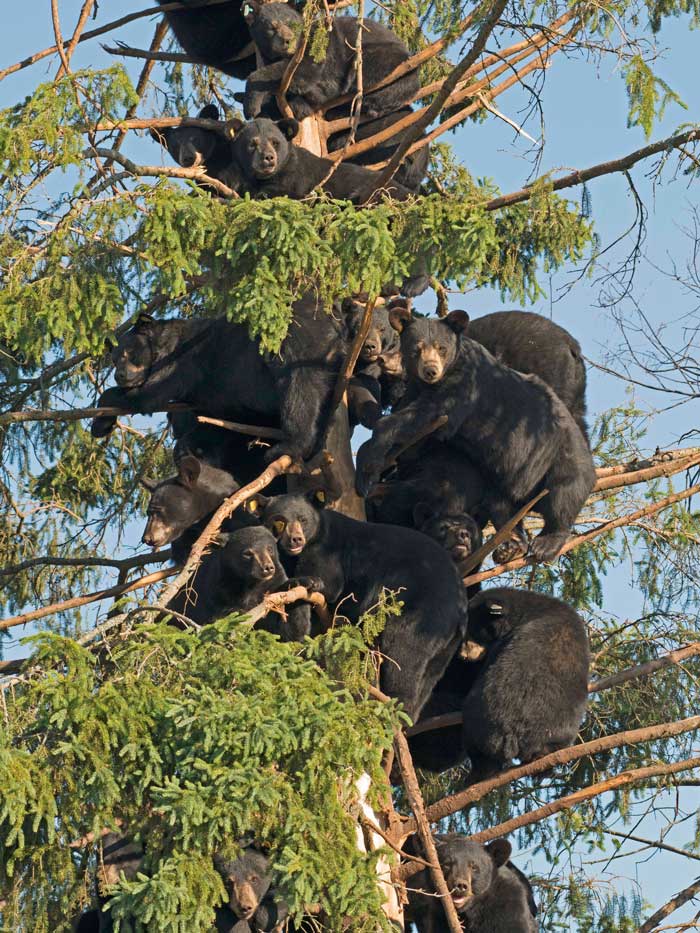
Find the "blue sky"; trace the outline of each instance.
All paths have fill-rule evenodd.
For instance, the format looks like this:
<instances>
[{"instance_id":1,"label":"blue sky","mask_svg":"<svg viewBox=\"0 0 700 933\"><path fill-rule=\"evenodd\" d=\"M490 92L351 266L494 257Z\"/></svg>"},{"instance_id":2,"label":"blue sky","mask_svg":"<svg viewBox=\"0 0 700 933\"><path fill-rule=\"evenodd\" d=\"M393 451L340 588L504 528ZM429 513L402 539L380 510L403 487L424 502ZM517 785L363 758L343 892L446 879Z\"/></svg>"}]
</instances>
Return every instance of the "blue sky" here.
<instances>
[{"instance_id":1,"label":"blue sky","mask_svg":"<svg viewBox=\"0 0 700 933\"><path fill-rule=\"evenodd\" d=\"M554 57L542 96L546 121L544 154L540 170L581 168L622 155L646 144L642 130L626 127L627 103L624 85L615 59L604 59L599 63ZM635 294L654 328L667 327L671 339L680 331L672 322L697 312L696 299L671 282L659 269L668 269L675 258L682 264L690 246L681 229L690 222L691 207L697 203L697 192L668 167L656 187L646 176L652 163L641 163L630 172L649 213L647 237L635 284ZM548 297L533 308L556 319L578 338L588 359L599 362L614 359L622 338L610 310L599 307L599 274L577 281L576 270L570 269L555 275L547 285ZM467 124L450 137L460 158L475 176L491 176L504 192L519 188L530 177L529 141L515 137L512 128L492 117L482 124ZM651 135L655 140L671 134L679 124L700 119L700 84L697 79L698 34L690 31L685 18L668 24L656 39L659 50L658 72L689 106L687 112L672 104ZM0 68L54 42L48 2L22 4L8 4L0 37ZM690 861L665 853L646 864L628 858L620 868L611 867L610 885L629 891L629 879L637 878L643 897L658 904L696 877ZM632 224L636 207L623 176L618 175L594 180L589 187L594 221L603 246L612 242ZM667 398L637 388L634 399L649 415L647 449L673 444L697 419L697 401L659 415ZM36 83L54 76L58 61L53 57L0 82L0 106L11 106L32 90ZM591 368L589 375L589 410L592 416L626 400L626 383ZM633 615L640 605L624 567L609 576L605 607L624 616ZM474 316L514 305L502 305L496 292L485 290L452 299L451 308L463 307ZM150 139L131 135L123 151L138 160L156 162L163 156ZM153 29L152 20L141 20L118 32L118 38L140 47L148 46ZM74 66L103 65L111 61L95 40L77 47ZM98 24L143 7L139 0L114 0L100 4ZM497 99L498 108L519 123L525 96L515 88ZM63 35L71 34L81 5L80 0L60 0ZM631 248L629 237L605 256L604 264L613 267ZM538 138L542 128L534 121L525 126L531 135ZM655 831L648 821L639 832L650 836ZM564 285L574 284L561 300L557 300ZM126 62L129 72L136 75L139 65ZM426 298L420 307L431 306Z\"/></svg>"}]
</instances>

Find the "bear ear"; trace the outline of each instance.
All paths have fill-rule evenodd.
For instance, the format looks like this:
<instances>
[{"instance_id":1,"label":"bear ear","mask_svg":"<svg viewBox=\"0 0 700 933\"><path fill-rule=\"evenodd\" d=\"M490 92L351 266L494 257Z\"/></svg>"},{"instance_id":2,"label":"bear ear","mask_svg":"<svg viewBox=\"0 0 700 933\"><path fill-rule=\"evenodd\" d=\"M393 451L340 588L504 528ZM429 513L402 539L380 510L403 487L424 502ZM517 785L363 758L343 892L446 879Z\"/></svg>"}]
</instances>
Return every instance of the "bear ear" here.
<instances>
[{"instance_id":1,"label":"bear ear","mask_svg":"<svg viewBox=\"0 0 700 933\"><path fill-rule=\"evenodd\" d=\"M246 22L250 25L258 16L260 5L256 0L246 0L241 7L241 13Z\"/></svg>"},{"instance_id":2,"label":"bear ear","mask_svg":"<svg viewBox=\"0 0 700 933\"><path fill-rule=\"evenodd\" d=\"M271 501L273 497L267 497L259 493L246 500L242 507L248 514L259 516Z\"/></svg>"},{"instance_id":3,"label":"bear ear","mask_svg":"<svg viewBox=\"0 0 700 933\"><path fill-rule=\"evenodd\" d=\"M399 333L401 333L406 325L411 322L411 312L409 308L402 304L390 307L389 312L389 321L392 328Z\"/></svg>"},{"instance_id":4,"label":"bear ear","mask_svg":"<svg viewBox=\"0 0 700 933\"><path fill-rule=\"evenodd\" d=\"M278 128L288 140L294 139L297 135L299 131L299 123L296 119L290 118L279 120L276 124Z\"/></svg>"},{"instance_id":5,"label":"bear ear","mask_svg":"<svg viewBox=\"0 0 700 933\"><path fill-rule=\"evenodd\" d=\"M433 510L427 502L422 501L415 504L413 511L413 518L414 524L417 529L421 528L433 514Z\"/></svg>"},{"instance_id":6,"label":"bear ear","mask_svg":"<svg viewBox=\"0 0 700 933\"><path fill-rule=\"evenodd\" d=\"M245 121L238 118L232 118L226 122L228 135L233 139L236 135L245 125Z\"/></svg>"},{"instance_id":7,"label":"bear ear","mask_svg":"<svg viewBox=\"0 0 700 933\"><path fill-rule=\"evenodd\" d=\"M199 119L207 119L219 121L220 119L220 112L218 107L214 104L209 104L202 108L198 116Z\"/></svg>"},{"instance_id":8,"label":"bear ear","mask_svg":"<svg viewBox=\"0 0 700 933\"><path fill-rule=\"evenodd\" d=\"M497 868L505 864L510 858L512 851L511 844L505 839L500 838L488 844L485 847Z\"/></svg>"},{"instance_id":9,"label":"bear ear","mask_svg":"<svg viewBox=\"0 0 700 933\"><path fill-rule=\"evenodd\" d=\"M153 316L145 312L141 312L134 324L134 329L139 332L148 332L152 330L155 323Z\"/></svg>"},{"instance_id":10,"label":"bear ear","mask_svg":"<svg viewBox=\"0 0 700 933\"><path fill-rule=\"evenodd\" d=\"M199 477L201 470L201 465L199 460L195 457L191 455L186 455L179 461L178 468L178 479L180 483L188 489L195 485Z\"/></svg>"},{"instance_id":11,"label":"bear ear","mask_svg":"<svg viewBox=\"0 0 700 933\"><path fill-rule=\"evenodd\" d=\"M306 493L307 500L315 507L321 509L325 508L330 499L328 492L322 488L310 490Z\"/></svg>"},{"instance_id":12,"label":"bear ear","mask_svg":"<svg viewBox=\"0 0 700 933\"><path fill-rule=\"evenodd\" d=\"M456 333L461 334L466 332L470 320L468 313L462 310L456 310L448 313L446 317L442 320Z\"/></svg>"},{"instance_id":13,"label":"bear ear","mask_svg":"<svg viewBox=\"0 0 700 933\"><path fill-rule=\"evenodd\" d=\"M139 484L149 492L153 492L158 485L158 481L156 479L144 476L143 476L138 479Z\"/></svg>"}]
</instances>

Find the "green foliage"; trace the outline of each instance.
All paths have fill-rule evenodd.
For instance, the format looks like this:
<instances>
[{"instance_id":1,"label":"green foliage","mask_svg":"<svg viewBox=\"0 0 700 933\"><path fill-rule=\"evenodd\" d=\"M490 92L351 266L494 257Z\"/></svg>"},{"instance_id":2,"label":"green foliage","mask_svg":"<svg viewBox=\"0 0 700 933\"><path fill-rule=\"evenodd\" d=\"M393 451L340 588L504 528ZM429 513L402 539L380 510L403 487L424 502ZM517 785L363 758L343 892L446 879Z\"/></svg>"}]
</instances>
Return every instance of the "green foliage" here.
<instances>
[{"instance_id":1,"label":"green foliage","mask_svg":"<svg viewBox=\"0 0 700 933\"><path fill-rule=\"evenodd\" d=\"M72 916L87 889L84 861L62 858L70 841L109 826L127 825L131 835L147 841L142 875L115 888L115 915L123 919L135 916L164 932L207 930L224 892L210 861L213 851L229 850L250 834L269 849L281 890L296 913L306 904L322 904L331 930L341 930L345 921L358 931L384 929L372 858L356 850L351 813L358 797L355 782L365 771L380 786L382 752L391 745L396 710L366 698L366 681L360 675L366 653L359 630L346 627L301 646L281 643L271 635L248 630L234 617L192 633L146 624L124 641L114 641L103 659L72 641L47 634L34 637L34 660L43 670L6 698L7 710L0 734L0 779L7 790L0 809L0 855L2 887L10 899L2 914L6 929L57 929ZM313 659L332 655L333 673L324 673ZM31 904L22 895L29 877L35 874ZM39 870L54 863L55 873Z\"/></svg>"},{"instance_id":2,"label":"green foliage","mask_svg":"<svg viewBox=\"0 0 700 933\"><path fill-rule=\"evenodd\" d=\"M661 119L668 104L674 103L686 109L688 108L673 89L659 77L655 75L649 66L640 55L634 55L624 68L624 74L629 102L628 126L641 126L647 138L650 137L655 119Z\"/></svg>"}]
</instances>

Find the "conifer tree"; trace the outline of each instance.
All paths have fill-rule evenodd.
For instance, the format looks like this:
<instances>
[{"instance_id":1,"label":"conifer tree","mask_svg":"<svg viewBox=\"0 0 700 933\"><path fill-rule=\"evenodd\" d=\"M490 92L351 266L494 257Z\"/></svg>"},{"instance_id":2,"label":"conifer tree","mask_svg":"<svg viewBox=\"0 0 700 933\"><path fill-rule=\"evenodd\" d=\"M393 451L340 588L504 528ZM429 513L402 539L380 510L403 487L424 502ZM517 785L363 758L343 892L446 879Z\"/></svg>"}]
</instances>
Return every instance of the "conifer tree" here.
<instances>
[{"instance_id":1,"label":"conifer tree","mask_svg":"<svg viewBox=\"0 0 700 933\"><path fill-rule=\"evenodd\" d=\"M85 0L71 23L67 3L51 0L52 47L32 51L32 35L20 36L24 59L0 70L6 105L0 113L0 496L0 571L3 633L28 632L23 659L0 661L0 913L3 931L68 931L79 912L95 906L104 831L116 829L148 845L141 873L109 889L112 917L122 930L208 931L225 894L212 854L235 855L250 837L268 850L281 893L293 914L329 931L390 931L385 888L376 883L388 859L395 884L410 883L411 864L397 855L406 838L430 822L488 840L503 835L537 855L534 882L542 930L602 933L663 930L699 887L668 891L668 904L651 903L600 884L593 868L576 863L574 850L606 853L635 834L635 822L674 788L679 822L690 811L697 768L697 516L692 507L700 449L686 445L648 457L634 404L599 413L592 436L599 482L557 564L532 568L523 559L466 576L466 582L495 580L556 594L581 610L589 625L594 662L589 714L577 745L464 790L463 772L419 776L418 799L401 753L407 716L373 689L377 660L368 647L391 615L400 611L400 594L389 594L359 629L339 626L301 645L282 643L239 616L182 632L161 623L164 589L185 581L217 527L210 527L179 576L164 552L135 552L147 499L141 481L173 472L165 413L145 419L122 414L111 438L98 442L86 430L91 409L111 376L105 349L144 310L158 317L224 317L246 325L265 353L277 352L290 324L292 303L311 288L325 305L362 292L369 315L384 286L428 267L441 314L451 291L492 287L504 300L531 307L544 295L549 272L594 263L600 247L587 184L602 175L650 170L692 181L697 173L699 125L686 123L669 138L655 138L656 118L680 99L658 73L647 39L671 16L696 23L700 8L694 0L522 3L497 0L465 7L455 0L388 0L374 6L306 2L304 43L322 56L327 18L340 11L387 21L409 45L422 82L411 133L388 163L376 165L385 184L412 147L432 143L430 171L420 197L359 207L327 198L251 200L196 167L175 167L147 131L212 123L192 116L214 99L232 120L242 83L189 59L174 40L156 6L108 22L111 11ZM512 87L530 105L565 55L589 61L591 82L600 57L615 56L629 97L628 125L644 128L648 145L597 165L524 179L519 190L502 191L495 180L476 178L454 154L450 130L477 140L483 120L506 119L497 97ZM621 622L606 607L606 574L621 565L629 568L643 597L644 614ZM384 764L396 740L405 785L390 790ZM344 159L368 147L355 139L363 92L357 94ZM699 858L696 825L689 823L680 857ZM32 93L15 101L13 74L32 75ZM313 145L324 148L324 123L320 118L307 127ZM640 840L664 856L664 840ZM139 47L121 42L127 24ZM367 843L381 814L383 835ZM687 352L670 367L688 366Z\"/></svg>"}]
</instances>

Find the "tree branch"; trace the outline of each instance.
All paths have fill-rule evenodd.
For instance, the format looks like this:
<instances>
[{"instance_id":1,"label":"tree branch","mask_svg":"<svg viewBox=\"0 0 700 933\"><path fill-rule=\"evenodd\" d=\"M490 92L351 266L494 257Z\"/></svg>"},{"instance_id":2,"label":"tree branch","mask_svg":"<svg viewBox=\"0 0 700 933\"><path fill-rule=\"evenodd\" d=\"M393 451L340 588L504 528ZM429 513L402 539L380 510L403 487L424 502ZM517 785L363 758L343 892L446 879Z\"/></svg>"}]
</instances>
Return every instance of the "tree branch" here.
<instances>
[{"instance_id":1,"label":"tree branch","mask_svg":"<svg viewBox=\"0 0 700 933\"><path fill-rule=\"evenodd\" d=\"M83 6L79 15L79 19L73 34L67 46L63 48L63 56L64 60L56 76L56 80L60 79L67 70L68 65L82 33L86 22L95 3L95 0L84 0Z\"/></svg>"},{"instance_id":2,"label":"tree branch","mask_svg":"<svg viewBox=\"0 0 700 933\"><path fill-rule=\"evenodd\" d=\"M65 558L54 556L37 557L29 559L18 564L0 568L0 578L13 575L40 566L47 566L86 567L90 566L103 567L110 567L123 570L144 566L150 563L161 563L171 558L171 552L169 548L152 554L144 554L121 560L95 557L83 557Z\"/></svg>"},{"instance_id":3,"label":"tree branch","mask_svg":"<svg viewBox=\"0 0 700 933\"><path fill-rule=\"evenodd\" d=\"M419 120L415 122L395 151L375 186L377 190L381 190L390 182L410 148L439 114L457 85L482 52L506 5L508 0L495 0L481 26L474 42L469 52L444 81L434 100Z\"/></svg>"},{"instance_id":4,"label":"tree branch","mask_svg":"<svg viewBox=\"0 0 700 933\"><path fill-rule=\"evenodd\" d=\"M625 526L642 518L656 513L675 503L688 498L700 491L700 485L695 485L680 492L671 495L649 506L632 513L607 522L588 532L577 535L571 538L564 544L559 556L563 555L576 548L619 527ZM469 586L501 575L511 570L520 569L529 563L528 558L519 558L498 567L462 578L464 585Z\"/></svg>"},{"instance_id":5,"label":"tree branch","mask_svg":"<svg viewBox=\"0 0 700 933\"><path fill-rule=\"evenodd\" d=\"M700 878L692 884L681 891L665 904L640 926L637 933L652 933L665 918L691 900L700 892Z\"/></svg>"},{"instance_id":6,"label":"tree branch","mask_svg":"<svg viewBox=\"0 0 700 933\"><path fill-rule=\"evenodd\" d=\"M681 772L700 768L700 756L673 763L664 763L627 771L606 780L581 789L567 796L551 802L533 811L518 816L468 837L474 841L485 842L510 834L523 827L540 821L556 813L573 808L579 804L608 792L620 789L655 778L673 775Z\"/></svg>"},{"instance_id":7,"label":"tree branch","mask_svg":"<svg viewBox=\"0 0 700 933\"><path fill-rule=\"evenodd\" d=\"M117 597L129 592L141 589L159 582L176 573L178 568L173 568L154 572L129 583L118 585L61 602L42 607L38 609L0 621L0 631L54 614L74 609L94 602L113 597Z\"/></svg>"},{"instance_id":8,"label":"tree branch","mask_svg":"<svg viewBox=\"0 0 700 933\"><path fill-rule=\"evenodd\" d=\"M667 844L660 840L649 840L632 834L615 831L603 828L602 832L608 835L627 840L638 842L650 848L655 848L670 852L694 860L700 861L700 855L677 848Z\"/></svg>"},{"instance_id":9,"label":"tree branch","mask_svg":"<svg viewBox=\"0 0 700 933\"><path fill-rule=\"evenodd\" d=\"M187 3L174 2L152 7L126 15L97 28L83 33L78 39L79 43L96 37L128 24L138 19L153 15L181 9L190 9L197 6L215 5L227 2L227 0L202 0L198 3L198 2ZM0 80L57 52L59 46L53 45L22 60L0 71Z\"/></svg>"},{"instance_id":10,"label":"tree branch","mask_svg":"<svg viewBox=\"0 0 700 933\"><path fill-rule=\"evenodd\" d=\"M219 180L208 175L202 166L196 166L189 168L166 166L158 166L138 165L126 157L118 149L91 146L83 152L86 157L99 156L108 159L119 164L135 177L170 177L188 179L200 181L212 187L222 196L228 198L238 198L239 194Z\"/></svg>"},{"instance_id":11,"label":"tree branch","mask_svg":"<svg viewBox=\"0 0 700 933\"><path fill-rule=\"evenodd\" d=\"M552 190L557 191L584 183L594 178L609 174L627 171L638 162L660 153L673 150L696 140L700 139L700 129L696 128L651 144L618 159L598 164L586 169L576 170L551 183ZM548 180L548 176L543 176L530 186L511 193L494 198L484 205L485 211L492 211L528 200L532 195L534 185Z\"/></svg>"},{"instance_id":12,"label":"tree branch","mask_svg":"<svg viewBox=\"0 0 700 933\"><path fill-rule=\"evenodd\" d=\"M682 648L671 651L660 657L600 679L589 684L589 693L598 693L612 688L629 681L650 675L660 670L673 666L690 657L700 655L700 642L696 642Z\"/></svg>"},{"instance_id":13,"label":"tree branch","mask_svg":"<svg viewBox=\"0 0 700 933\"><path fill-rule=\"evenodd\" d=\"M462 928L441 867L426 815L425 807L406 738L399 727L394 734L394 743L406 793L414 816L413 821L429 860L428 864L430 872L445 911L448 928L453 933L462 933ZM390 698L377 688L370 686L369 691L371 696L383 703L390 702ZM421 867L412 860L414 871L419 871ZM389 843L394 848L394 844Z\"/></svg>"},{"instance_id":14,"label":"tree branch","mask_svg":"<svg viewBox=\"0 0 700 933\"><path fill-rule=\"evenodd\" d=\"M539 774L583 758L616 748L673 737L688 732L700 729L700 716L694 716L685 719L627 731L607 736L559 750L527 764L508 769L487 780L476 783L456 794L446 797L427 808L426 814L429 821L435 823L477 801L493 791L517 780ZM405 837L416 831L417 825L409 819L401 829Z\"/></svg>"}]
</instances>

